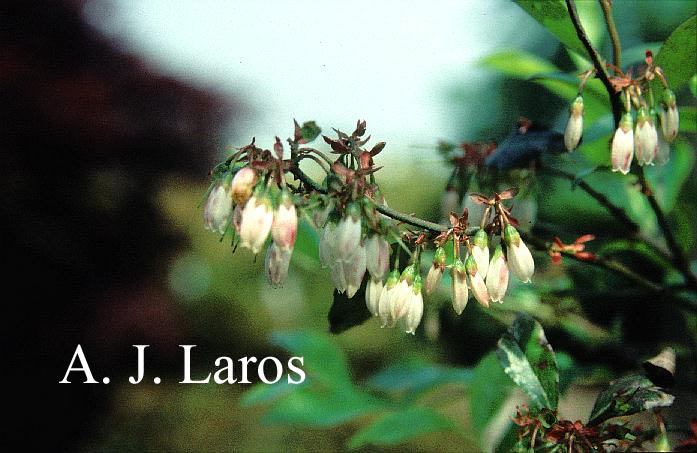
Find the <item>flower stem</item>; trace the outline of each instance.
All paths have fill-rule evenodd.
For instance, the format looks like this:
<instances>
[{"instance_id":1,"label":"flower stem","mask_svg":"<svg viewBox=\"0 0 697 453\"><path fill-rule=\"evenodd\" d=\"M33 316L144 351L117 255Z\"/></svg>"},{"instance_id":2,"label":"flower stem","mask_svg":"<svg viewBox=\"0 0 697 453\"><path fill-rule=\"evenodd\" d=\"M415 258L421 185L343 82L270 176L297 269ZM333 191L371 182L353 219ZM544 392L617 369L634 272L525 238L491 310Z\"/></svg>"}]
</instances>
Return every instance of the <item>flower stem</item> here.
<instances>
[{"instance_id":1,"label":"flower stem","mask_svg":"<svg viewBox=\"0 0 697 453\"><path fill-rule=\"evenodd\" d=\"M691 272L689 261L677 241L671 229L667 218L657 201L644 172L644 168L639 166L637 172L642 193L645 195L655 215L657 220L673 258L672 261L676 268L683 276L687 285L693 290L697 292L697 277Z\"/></svg>"},{"instance_id":2,"label":"flower stem","mask_svg":"<svg viewBox=\"0 0 697 453\"><path fill-rule=\"evenodd\" d=\"M613 63L617 68L621 67L621 46L619 38L612 14L612 0L599 0L604 16L607 28L611 38L613 49Z\"/></svg>"},{"instance_id":3,"label":"flower stem","mask_svg":"<svg viewBox=\"0 0 697 453\"><path fill-rule=\"evenodd\" d=\"M566 0L569 16L573 24L579 39L589 55L596 70L596 75L604 85L609 96L614 118L615 126L619 125L622 112L622 107L619 95L615 90L609 78L606 66L603 62L598 52L592 45L581 23L576 10L574 0Z\"/></svg>"}]
</instances>

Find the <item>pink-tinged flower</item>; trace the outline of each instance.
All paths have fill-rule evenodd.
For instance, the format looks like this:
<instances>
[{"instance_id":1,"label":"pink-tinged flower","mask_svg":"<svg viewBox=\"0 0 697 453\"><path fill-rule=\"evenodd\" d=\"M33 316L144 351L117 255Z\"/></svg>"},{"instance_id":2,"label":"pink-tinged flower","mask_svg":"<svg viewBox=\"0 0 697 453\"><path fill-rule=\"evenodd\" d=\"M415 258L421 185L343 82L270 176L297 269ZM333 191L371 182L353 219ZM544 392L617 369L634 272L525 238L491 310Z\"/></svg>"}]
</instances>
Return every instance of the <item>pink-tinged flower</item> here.
<instances>
[{"instance_id":1,"label":"pink-tinged flower","mask_svg":"<svg viewBox=\"0 0 697 453\"><path fill-rule=\"evenodd\" d=\"M257 174L251 167L242 167L235 175L232 181L231 190L231 196L235 203L240 204L244 204L251 196L257 181Z\"/></svg>"},{"instance_id":2,"label":"pink-tinged flower","mask_svg":"<svg viewBox=\"0 0 697 453\"><path fill-rule=\"evenodd\" d=\"M467 272L464 264L458 257L451 268L452 290L452 302L454 310L459 315L462 313L468 301L468 290L466 278Z\"/></svg>"},{"instance_id":3,"label":"pink-tinged flower","mask_svg":"<svg viewBox=\"0 0 697 453\"><path fill-rule=\"evenodd\" d=\"M635 135L636 145L635 143L637 163L640 165L652 165L657 154L658 142L658 135L653 120L645 107L641 107L638 111L635 131Z\"/></svg>"},{"instance_id":4,"label":"pink-tinged flower","mask_svg":"<svg viewBox=\"0 0 697 453\"><path fill-rule=\"evenodd\" d=\"M366 301L366 305L371 314L375 317L379 316L379 302L381 293L384 286L381 280L376 280L372 279L368 279L365 296Z\"/></svg>"},{"instance_id":5,"label":"pink-tinged flower","mask_svg":"<svg viewBox=\"0 0 697 453\"><path fill-rule=\"evenodd\" d=\"M420 323L423 313L423 298L421 290L422 288L422 281L420 276L416 275L414 279L413 285L411 285L411 292L406 313L402 319L405 332L408 333L415 334L415 331Z\"/></svg>"},{"instance_id":6,"label":"pink-tinged flower","mask_svg":"<svg viewBox=\"0 0 697 453\"><path fill-rule=\"evenodd\" d=\"M557 237L555 237L554 241L549 250L549 255L551 256L553 264L560 264L561 260L562 252L572 252L576 258L587 261L592 261L595 259L595 255L591 252L585 251L585 243L595 239L595 236L591 234L586 234L576 239L573 244L565 244Z\"/></svg>"},{"instance_id":7,"label":"pink-tinged flower","mask_svg":"<svg viewBox=\"0 0 697 453\"><path fill-rule=\"evenodd\" d=\"M206 201L204 208L204 227L209 230L223 234L230 222L230 215L232 211L232 200L229 193L229 178L224 178L220 180L210 192Z\"/></svg>"},{"instance_id":8,"label":"pink-tinged flower","mask_svg":"<svg viewBox=\"0 0 697 453\"><path fill-rule=\"evenodd\" d=\"M362 226L359 208L355 205L350 205L347 209L345 215L338 224L335 232L334 259L341 261L350 261L358 247L360 247Z\"/></svg>"},{"instance_id":9,"label":"pink-tinged flower","mask_svg":"<svg viewBox=\"0 0 697 453\"><path fill-rule=\"evenodd\" d=\"M625 112L622 117L619 126L614 135L611 148L612 172L619 171L623 174L629 173L634 151L634 145L633 122L631 113Z\"/></svg>"},{"instance_id":10,"label":"pink-tinged flower","mask_svg":"<svg viewBox=\"0 0 697 453\"><path fill-rule=\"evenodd\" d=\"M510 271L520 280L524 283L530 282L530 279L534 272L534 261L530 252L517 231L512 225L508 224L505 228L505 240L507 247L507 258Z\"/></svg>"},{"instance_id":11,"label":"pink-tinged flower","mask_svg":"<svg viewBox=\"0 0 697 453\"><path fill-rule=\"evenodd\" d=\"M679 127L679 112L676 103L676 99L674 93L669 89L664 90L663 108L663 112L661 116L661 123L663 135L667 142L671 143L677 136Z\"/></svg>"},{"instance_id":12,"label":"pink-tinged flower","mask_svg":"<svg viewBox=\"0 0 697 453\"><path fill-rule=\"evenodd\" d=\"M413 294L412 286L417 273L414 265L410 265L405 268L401 275L400 280L395 289L395 291L390 300L390 313L391 319L395 322L405 316L406 313L409 307L409 301Z\"/></svg>"},{"instance_id":13,"label":"pink-tinged flower","mask_svg":"<svg viewBox=\"0 0 697 453\"><path fill-rule=\"evenodd\" d=\"M389 275L380 295L379 300L378 311L382 327L390 327L394 326L395 321L392 317L391 312L391 300L396 291L396 289L399 283L400 275L399 270L394 269Z\"/></svg>"},{"instance_id":14,"label":"pink-tinged flower","mask_svg":"<svg viewBox=\"0 0 697 453\"><path fill-rule=\"evenodd\" d=\"M489 265L489 271L486 278L486 286L491 301L502 303L505 294L507 290L509 278L509 272L507 263L500 244L495 248L495 250Z\"/></svg>"},{"instance_id":15,"label":"pink-tinged flower","mask_svg":"<svg viewBox=\"0 0 697 453\"><path fill-rule=\"evenodd\" d=\"M472 255L477 267L478 272L481 277L485 278L487 274L489 263L489 256L488 237L486 233L483 229L479 229L472 240L473 245L472 250Z\"/></svg>"},{"instance_id":16,"label":"pink-tinged flower","mask_svg":"<svg viewBox=\"0 0 697 453\"><path fill-rule=\"evenodd\" d=\"M260 193L252 196L247 202L242 212L242 218L240 228L240 240L241 246L248 248L255 254L260 251L269 235L273 221L273 212L271 206L271 202L266 194Z\"/></svg>"},{"instance_id":17,"label":"pink-tinged flower","mask_svg":"<svg viewBox=\"0 0 697 453\"><path fill-rule=\"evenodd\" d=\"M325 268L330 267L335 263L334 250L336 239L336 223L329 221L325 225L322 231L319 242L319 255L321 266Z\"/></svg>"},{"instance_id":18,"label":"pink-tinged flower","mask_svg":"<svg viewBox=\"0 0 697 453\"><path fill-rule=\"evenodd\" d=\"M295 243L297 232L297 217L296 210L291 197L286 191L282 191L279 205L274 215L271 233L274 241L279 247L292 249Z\"/></svg>"},{"instance_id":19,"label":"pink-tinged flower","mask_svg":"<svg viewBox=\"0 0 697 453\"><path fill-rule=\"evenodd\" d=\"M583 130L583 116L584 110L582 95L578 95L572 104L570 110L570 116L564 134L564 142L568 151L573 151L579 145Z\"/></svg>"},{"instance_id":20,"label":"pink-tinged flower","mask_svg":"<svg viewBox=\"0 0 697 453\"><path fill-rule=\"evenodd\" d=\"M477 264L472 254L470 255L465 262L465 266L468 276L468 283L476 300L483 306L489 308L489 294L484 280L478 270Z\"/></svg>"},{"instance_id":21,"label":"pink-tinged flower","mask_svg":"<svg viewBox=\"0 0 697 453\"><path fill-rule=\"evenodd\" d=\"M431 294L435 288L436 288L442 277L446 266L446 255L445 251L442 247L438 247L435 252L432 264L427 275L424 287L426 294Z\"/></svg>"},{"instance_id":22,"label":"pink-tinged flower","mask_svg":"<svg viewBox=\"0 0 697 453\"><path fill-rule=\"evenodd\" d=\"M275 287L281 286L286 280L292 253L292 249L278 246L276 243L272 243L267 250L265 261L265 267L267 278L270 284Z\"/></svg>"},{"instance_id":23,"label":"pink-tinged flower","mask_svg":"<svg viewBox=\"0 0 697 453\"><path fill-rule=\"evenodd\" d=\"M349 298L352 298L360 287L366 270L366 251L364 246L361 246L356 249L352 258L350 261L346 262L336 263L343 266L343 270L346 282L346 293Z\"/></svg>"},{"instance_id":24,"label":"pink-tinged flower","mask_svg":"<svg viewBox=\"0 0 697 453\"><path fill-rule=\"evenodd\" d=\"M388 242L381 236L377 234L373 234L365 241L366 257L366 266L372 278L378 280L382 280L387 274L389 270L390 247Z\"/></svg>"}]
</instances>

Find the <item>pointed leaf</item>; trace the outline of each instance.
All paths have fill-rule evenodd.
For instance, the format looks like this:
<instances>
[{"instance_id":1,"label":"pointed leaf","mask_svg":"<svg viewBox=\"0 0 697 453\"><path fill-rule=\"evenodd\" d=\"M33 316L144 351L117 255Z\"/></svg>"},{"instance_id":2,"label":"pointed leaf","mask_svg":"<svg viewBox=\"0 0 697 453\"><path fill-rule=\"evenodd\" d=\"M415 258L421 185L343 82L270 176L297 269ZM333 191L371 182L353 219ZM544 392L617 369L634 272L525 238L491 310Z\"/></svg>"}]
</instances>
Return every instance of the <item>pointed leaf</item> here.
<instances>
[{"instance_id":1,"label":"pointed leaf","mask_svg":"<svg viewBox=\"0 0 697 453\"><path fill-rule=\"evenodd\" d=\"M522 390L530 397L532 402L539 408L556 409L558 401L558 386L559 378L556 359L551 346L547 340L541 325L537 321L525 314L520 314L516 319L508 332L503 335L498 343L497 355L505 371Z\"/></svg>"},{"instance_id":2,"label":"pointed leaf","mask_svg":"<svg viewBox=\"0 0 697 453\"><path fill-rule=\"evenodd\" d=\"M381 417L355 434L349 442L349 447L355 449L369 444L376 445L394 445L399 444L424 434L456 428L454 423L443 416L432 410L424 407L412 407L403 411L389 413Z\"/></svg>"},{"instance_id":3,"label":"pointed leaf","mask_svg":"<svg viewBox=\"0 0 697 453\"><path fill-rule=\"evenodd\" d=\"M474 369L472 382L469 388L469 401L472 427L478 438L482 438L486 428L499 411L513 387L513 383L503 370L493 351L483 357Z\"/></svg>"},{"instance_id":4,"label":"pointed leaf","mask_svg":"<svg viewBox=\"0 0 697 453\"><path fill-rule=\"evenodd\" d=\"M692 16L676 28L664 43L654 60L655 64L663 69L667 78L670 88L676 92L685 84L689 81L691 77L697 73L697 60L694 55L697 55L697 16ZM657 99L662 99L663 88L660 82L656 81L652 84Z\"/></svg>"},{"instance_id":5,"label":"pointed leaf","mask_svg":"<svg viewBox=\"0 0 697 453\"><path fill-rule=\"evenodd\" d=\"M645 375L630 375L611 382L609 387L599 394L592 410L588 425L598 424L610 418L633 414L643 411L672 405L675 397L664 392L650 381Z\"/></svg>"},{"instance_id":6,"label":"pointed leaf","mask_svg":"<svg viewBox=\"0 0 697 453\"><path fill-rule=\"evenodd\" d=\"M341 350L331 341L327 335L309 331L301 331L297 332L274 332L271 337L272 343L289 351L292 355L304 358L304 370L312 377L331 387L339 387L351 384L346 360Z\"/></svg>"}]
</instances>

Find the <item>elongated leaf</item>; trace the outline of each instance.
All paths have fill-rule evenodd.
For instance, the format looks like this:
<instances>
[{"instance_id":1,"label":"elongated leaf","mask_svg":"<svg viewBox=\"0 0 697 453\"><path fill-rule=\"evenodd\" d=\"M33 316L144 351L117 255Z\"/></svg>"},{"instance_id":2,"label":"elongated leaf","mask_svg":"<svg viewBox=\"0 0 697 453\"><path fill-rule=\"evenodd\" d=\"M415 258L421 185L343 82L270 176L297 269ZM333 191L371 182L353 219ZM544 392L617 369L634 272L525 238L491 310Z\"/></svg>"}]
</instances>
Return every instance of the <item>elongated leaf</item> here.
<instances>
[{"instance_id":1,"label":"elongated leaf","mask_svg":"<svg viewBox=\"0 0 697 453\"><path fill-rule=\"evenodd\" d=\"M592 410L588 425L598 424L608 419L619 416L628 415L651 409L671 406L674 400L673 396L664 392L653 384L648 378L642 375L630 375L611 382L609 387L599 395Z\"/></svg>"},{"instance_id":2,"label":"elongated leaf","mask_svg":"<svg viewBox=\"0 0 697 453\"><path fill-rule=\"evenodd\" d=\"M369 444L380 446L399 444L424 434L436 432L454 428L455 426L451 421L430 409L423 407L412 407L400 412L391 412L381 417L366 427L357 432L349 441L349 448L359 448Z\"/></svg>"},{"instance_id":3,"label":"elongated leaf","mask_svg":"<svg viewBox=\"0 0 697 453\"><path fill-rule=\"evenodd\" d=\"M274 424L285 424L322 427L334 426L346 422L363 415L384 409L385 403L367 394L349 388L339 389L326 393L306 388L302 388L288 394L276 402L267 412L262 419L265 423Z\"/></svg>"},{"instance_id":4,"label":"elongated leaf","mask_svg":"<svg viewBox=\"0 0 697 453\"><path fill-rule=\"evenodd\" d=\"M509 331L502 336L498 343L497 355L506 373L530 398L533 403L539 408L556 409L558 401L558 392L559 378L556 359L553 351L545 336L541 325L528 315L520 314L514 322Z\"/></svg>"},{"instance_id":5,"label":"elongated leaf","mask_svg":"<svg viewBox=\"0 0 697 453\"><path fill-rule=\"evenodd\" d=\"M492 419L499 411L513 387L513 383L503 370L495 353L491 352L482 358L473 371L473 379L469 389L469 396L470 412L472 428L479 438L483 438L484 431Z\"/></svg>"},{"instance_id":6,"label":"elongated leaf","mask_svg":"<svg viewBox=\"0 0 697 453\"><path fill-rule=\"evenodd\" d=\"M697 60L694 55L697 55L697 16L692 16L675 29L675 30L665 42L656 56L654 61L656 65L662 67L666 75L670 88L674 91L676 91L689 81L692 76L697 72ZM652 84L657 95L657 99L661 99L661 95L663 91L662 85L657 81Z\"/></svg>"},{"instance_id":7,"label":"elongated leaf","mask_svg":"<svg viewBox=\"0 0 697 453\"><path fill-rule=\"evenodd\" d=\"M589 58L587 52L578 38L568 13L564 0L514 0L518 5L542 25L559 39L561 43L579 53L584 57Z\"/></svg>"},{"instance_id":8,"label":"elongated leaf","mask_svg":"<svg viewBox=\"0 0 697 453\"><path fill-rule=\"evenodd\" d=\"M302 331L298 332L279 332L273 333L271 339L272 343L287 350L295 356L304 357L303 369L313 378L330 387L339 387L350 386L351 382L345 358L341 350L325 335L310 331Z\"/></svg>"},{"instance_id":9,"label":"elongated leaf","mask_svg":"<svg viewBox=\"0 0 697 453\"><path fill-rule=\"evenodd\" d=\"M367 383L370 387L387 392L403 392L411 396L416 396L437 386L450 383L469 383L472 378L472 371L468 369L443 366L429 363L419 360L412 360L391 365L371 377Z\"/></svg>"},{"instance_id":10,"label":"elongated leaf","mask_svg":"<svg viewBox=\"0 0 697 453\"><path fill-rule=\"evenodd\" d=\"M570 102L574 99L578 92L579 80L574 77L562 76L560 70L554 65L543 59L523 51L513 50L506 50L489 55L482 60L483 66L496 70L511 77L523 80L529 80L545 87L554 93ZM596 120L609 111L609 100L599 80L591 80L587 83L584 93L584 119L587 127L593 124Z\"/></svg>"},{"instance_id":11,"label":"elongated leaf","mask_svg":"<svg viewBox=\"0 0 697 453\"><path fill-rule=\"evenodd\" d=\"M291 384L286 381L288 380L282 380L277 383L269 385L269 384L260 383L256 384L242 395L239 403L243 406L252 406L264 404L272 402L307 384Z\"/></svg>"}]
</instances>

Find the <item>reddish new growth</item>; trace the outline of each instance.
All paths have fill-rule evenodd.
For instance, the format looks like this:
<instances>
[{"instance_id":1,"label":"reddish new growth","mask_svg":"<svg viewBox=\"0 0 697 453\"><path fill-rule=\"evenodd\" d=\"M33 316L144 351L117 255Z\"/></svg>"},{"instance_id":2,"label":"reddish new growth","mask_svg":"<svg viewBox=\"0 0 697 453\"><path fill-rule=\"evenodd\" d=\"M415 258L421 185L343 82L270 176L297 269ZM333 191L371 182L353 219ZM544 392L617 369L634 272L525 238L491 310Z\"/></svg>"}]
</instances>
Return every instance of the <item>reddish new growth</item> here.
<instances>
[{"instance_id":1,"label":"reddish new growth","mask_svg":"<svg viewBox=\"0 0 697 453\"><path fill-rule=\"evenodd\" d=\"M553 243L550 247L549 254L554 264L560 264L562 253L571 253L578 259L586 261L592 261L597 257L591 252L585 251L585 243L595 239L595 236L591 234L586 234L576 239L573 244L565 244L556 236Z\"/></svg>"},{"instance_id":2,"label":"reddish new growth","mask_svg":"<svg viewBox=\"0 0 697 453\"><path fill-rule=\"evenodd\" d=\"M457 167L465 169L469 168L473 168L477 169L483 167L486 159L490 155L496 150L498 144L494 143L464 142L459 145L463 152L463 155L453 158L453 164Z\"/></svg>"}]
</instances>

